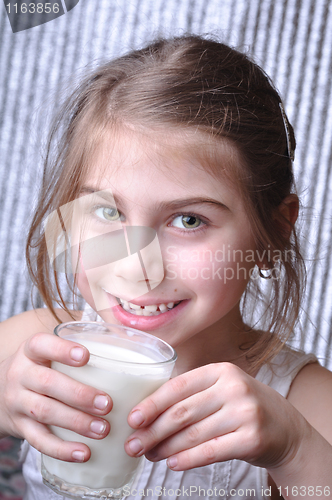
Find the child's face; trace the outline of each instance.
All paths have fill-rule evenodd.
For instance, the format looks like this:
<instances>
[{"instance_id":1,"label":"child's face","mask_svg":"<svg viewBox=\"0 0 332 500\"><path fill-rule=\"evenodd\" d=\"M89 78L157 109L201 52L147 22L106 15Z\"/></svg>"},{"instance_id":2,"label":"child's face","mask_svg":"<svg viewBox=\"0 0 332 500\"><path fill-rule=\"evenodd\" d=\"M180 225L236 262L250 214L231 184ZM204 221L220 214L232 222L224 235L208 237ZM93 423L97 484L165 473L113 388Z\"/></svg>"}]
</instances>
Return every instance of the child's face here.
<instances>
[{"instance_id":1,"label":"child's face","mask_svg":"<svg viewBox=\"0 0 332 500\"><path fill-rule=\"evenodd\" d=\"M194 135L184 144L176 133L162 135L151 132L150 136L127 130L116 136L111 149L107 140L99 152L84 185L81 201L91 207L82 211L89 216L85 220L84 238L96 242L95 253L93 247L81 246L80 271L77 275L77 284L84 297L107 322L126 325L157 335L175 347L207 328L217 329L224 325L236 326L240 321L238 305L255 263L255 245L245 208L239 194L229 181L212 177L202 166L194 152L197 141L202 135ZM221 156L221 168L239 160L236 149L226 143ZM135 309L127 311L120 305L119 299L129 301ZM101 265L96 267L96 257L101 247L104 253ZM129 256L127 250L135 239L136 250ZM77 222L73 230L73 238L78 240ZM142 305L154 306L149 310L137 309ZM169 309L166 305L179 302L174 308ZM158 139L162 138L164 146L158 145ZM94 191L102 194L90 194Z\"/></svg>"}]
</instances>

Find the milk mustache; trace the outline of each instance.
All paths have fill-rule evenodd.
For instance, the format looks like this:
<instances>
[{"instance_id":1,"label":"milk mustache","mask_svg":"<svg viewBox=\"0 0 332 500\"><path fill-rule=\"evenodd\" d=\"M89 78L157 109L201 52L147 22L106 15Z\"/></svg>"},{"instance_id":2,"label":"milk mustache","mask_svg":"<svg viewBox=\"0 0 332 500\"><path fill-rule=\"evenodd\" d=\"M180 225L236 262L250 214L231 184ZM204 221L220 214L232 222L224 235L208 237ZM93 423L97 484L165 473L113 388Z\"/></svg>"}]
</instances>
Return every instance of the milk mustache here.
<instances>
[{"instance_id":1,"label":"milk mustache","mask_svg":"<svg viewBox=\"0 0 332 500\"><path fill-rule=\"evenodd\" d=\"M153 356L153 350L143 348L144 353L132 351L118 345L106 345L94 340L98 334L84 334L79 338L75 336L66 338L86 346L90 352L90 359L88 364L82 367L72 367L56 362L51 362L53 368L83 383L104 391L110 395L113 401L113 408L109 414L102 417L110 422L111 428L109 435L105 438L100 440L91 439L62 428L51 426L52 432L63 440L83 442L88 445L91 451L91 458L85 463L64 462L47 456L43 456L43 463L48 472L71 484L83 485L93 489L108 488L120 488L129 482L141 458L133 458L128 456L124 449L124 443L128 436L135 431L127 424L127 416L132 408L169 379L171 370L168 362L155 365L160 361L160 357Z\"/></svg>"}]
</instances>

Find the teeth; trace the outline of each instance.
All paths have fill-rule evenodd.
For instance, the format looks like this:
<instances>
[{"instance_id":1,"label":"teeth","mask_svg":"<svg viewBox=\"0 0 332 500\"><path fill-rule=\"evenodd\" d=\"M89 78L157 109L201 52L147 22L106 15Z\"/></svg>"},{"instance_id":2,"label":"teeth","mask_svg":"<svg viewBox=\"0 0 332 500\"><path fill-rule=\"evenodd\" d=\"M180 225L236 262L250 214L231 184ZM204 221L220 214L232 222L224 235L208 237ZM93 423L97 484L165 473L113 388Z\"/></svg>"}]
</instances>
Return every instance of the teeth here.
<instances>
[{"instance_id":1,"label":"teeth","mask_svg":"<svg viewBox=\"0 0 332 500\"><path fill-rule=\"evenodd\" d=\"M141 306L134 304L129 302L128 305L129 303L130 308L135 309L133 310L137 310L141 309Z\"/></svg>"},{"instance_id":2,"label":"teeth","mask_svg":"<svg viewBox=\"0 0 332 500\"><path fill-rule=\"evenodd\" d=\"M156 312L158 307L157 305L147 305L146 307L145 305L145 310L151 312Z\"/></svg>"},{"instance_id":3,"label":"teeth","mask_svg":"<svg viewBox=\"0 0 332 500\"><path fill-rule=\"evenodd\" d=\"M167 311L174 307L174 302L170 302L166 304L161 304L157 305L153 304L144 306L140 306L124 300L120 298L119 300L125 310L133 314L138 315L151 316L158 315ZM158 310L159 307L159 312Z\"/></svg>"}]
</instances>

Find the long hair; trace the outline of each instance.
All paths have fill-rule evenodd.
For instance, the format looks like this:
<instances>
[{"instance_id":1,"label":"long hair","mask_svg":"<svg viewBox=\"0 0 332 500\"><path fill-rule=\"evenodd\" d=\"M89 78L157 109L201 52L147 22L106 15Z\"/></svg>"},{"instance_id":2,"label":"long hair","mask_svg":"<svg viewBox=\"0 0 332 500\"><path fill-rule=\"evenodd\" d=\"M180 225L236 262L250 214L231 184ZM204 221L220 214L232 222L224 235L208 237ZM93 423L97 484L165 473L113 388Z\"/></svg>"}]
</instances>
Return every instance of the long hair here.
<instances>
[{"instance_id":1,"label":"long hair","mask_svg":"<svg viewBox=\"0 0 332 500\"><path fill-rule=\"evenodd\" d=\"M260 340L246 352L255 367L270 359L291 335L299 313L304 281L304 267L294 227L289 227L289 232L283 229L289 222L278 215L277 208L294 189L294 183L290 151L295 151L294 131L280 107L281 98L266 73L244 54L212 39L189 35L167 39L161 39L101 66L86 77L66 101L57 116L50 134L44 169L44 179L39 204L29 232L26 254L30 273L46 304L55 316L54 302L69 312L61 291L57 273L50 265L42 224L47 214L75 198L91 165L91 159L108 130L117 124L126 123L148 129L169 127L200 131L214 141L227 140L237 148L242 160L229 174L236 183L243 198L259 253L273 256L277 250L280 256L277 264L271 258L264 261L272 273L278 270L278 279L270 279L268 287L262 288L258 280L250 279L242 305L244 310L254 310L257 298L263 303L266 332L261 334ZM205 162L207 168L217 176L219 167L217 159Z\"/></svg>"}]
</instances>

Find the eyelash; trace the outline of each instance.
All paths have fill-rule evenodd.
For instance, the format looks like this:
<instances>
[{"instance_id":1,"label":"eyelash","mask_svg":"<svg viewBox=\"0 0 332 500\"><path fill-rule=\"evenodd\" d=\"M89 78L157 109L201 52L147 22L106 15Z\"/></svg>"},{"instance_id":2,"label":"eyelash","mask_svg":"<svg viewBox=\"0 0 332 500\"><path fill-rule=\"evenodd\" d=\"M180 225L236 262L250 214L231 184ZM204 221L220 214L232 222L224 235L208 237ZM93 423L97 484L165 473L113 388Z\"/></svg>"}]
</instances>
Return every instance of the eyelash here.
<instances>
[{"instance_id":1,"label":"eyelash","mask_svg":"<svg viewBox=\"0 0 332 500\"><path fill-rule=\"evenodd\" d=\"M193 217L197 219L201 222L200 226L192 229L184 229L176 228L176 230L182 234L191 235L205 230L209 226L209 222L204 218L192 212L180 212L173 215L171 222L172 222L178 217ZM105 218L104 220L100 217L95 214L98 209L113 209L116 207L111 207L100 205L92 208L91 212L93 213L99 222L108 224L114 222L118 222L118 220L114 221L107 221ZM123 215L119 210L118 212L120 217L119 218L120 222Z\"/></svg>"}]
</instances>

